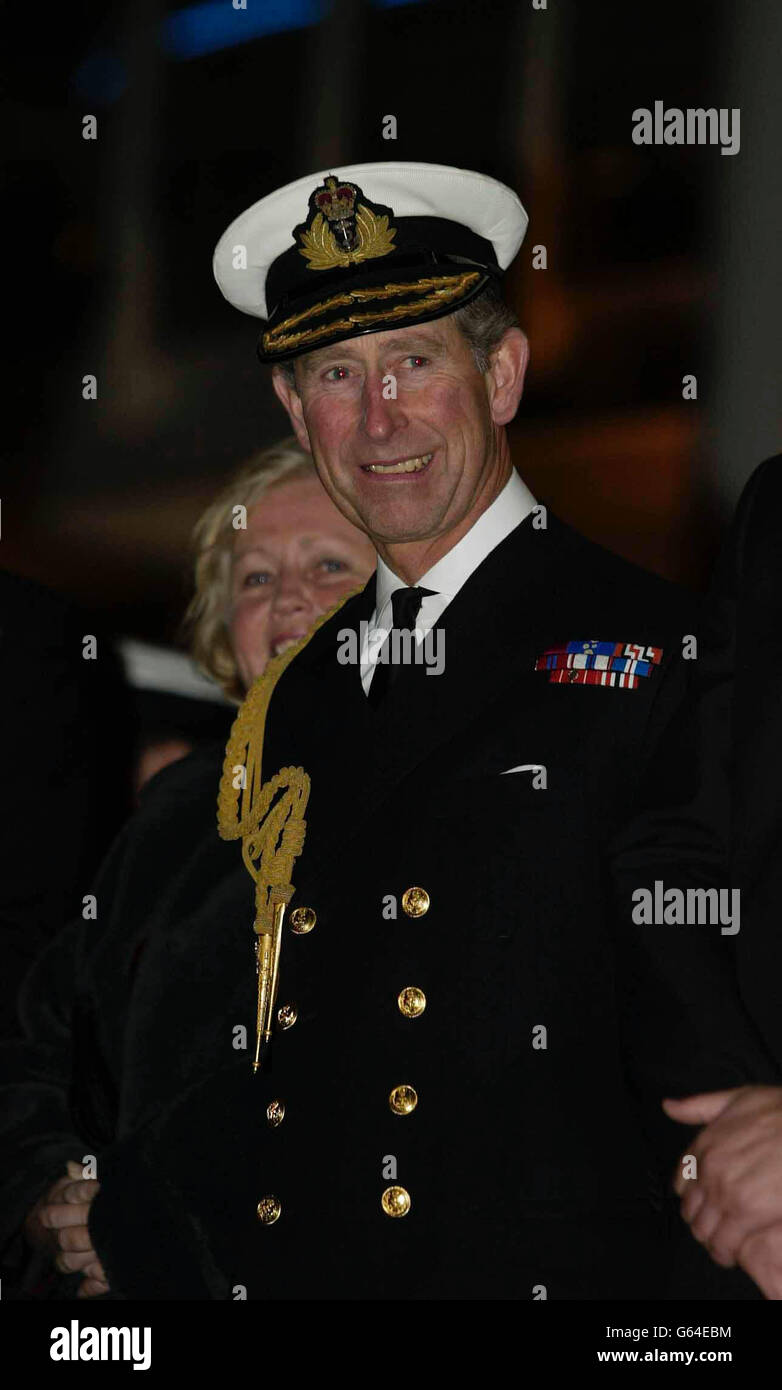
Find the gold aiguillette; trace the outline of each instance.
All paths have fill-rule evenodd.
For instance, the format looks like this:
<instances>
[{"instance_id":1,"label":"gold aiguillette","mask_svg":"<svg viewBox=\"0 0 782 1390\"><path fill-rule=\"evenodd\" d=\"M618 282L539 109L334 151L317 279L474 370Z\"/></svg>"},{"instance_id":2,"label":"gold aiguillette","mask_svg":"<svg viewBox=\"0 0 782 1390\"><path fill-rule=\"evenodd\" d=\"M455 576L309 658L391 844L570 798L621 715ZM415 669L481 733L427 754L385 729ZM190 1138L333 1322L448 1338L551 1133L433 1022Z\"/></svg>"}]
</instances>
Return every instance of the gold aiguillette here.
<instances>
[{"instance_id":1,"label":"gold aiguillette","mask_svg":"<svg viewBox=\"0 0 782 1390\"><path fill-rule=\"evenodd\" d=\"M257 1034L253 1071L257 1072L261 1065L260 1050L271 1038L273 1013L277 996L283 924L286 905L285 900L274 904L271 928L256 923L255 928L257 935L255 947L258 979L256 1030Z\"/></svg>"}]
</instances>

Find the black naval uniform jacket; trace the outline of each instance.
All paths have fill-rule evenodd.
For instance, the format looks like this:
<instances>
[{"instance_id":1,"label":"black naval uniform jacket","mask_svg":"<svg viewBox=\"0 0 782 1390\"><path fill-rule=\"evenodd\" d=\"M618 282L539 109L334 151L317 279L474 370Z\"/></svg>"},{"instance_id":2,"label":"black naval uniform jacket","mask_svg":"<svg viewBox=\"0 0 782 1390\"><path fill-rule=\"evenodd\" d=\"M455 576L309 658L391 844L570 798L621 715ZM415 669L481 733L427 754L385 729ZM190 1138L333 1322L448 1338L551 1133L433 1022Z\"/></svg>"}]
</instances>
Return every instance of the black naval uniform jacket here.
<instances>
[{"instance_id":1,"label":"black naval uniform jacket","mask_svg":"<svg viewBox=\"0 0 782 1390\"><path fill-rule=\"evenodd\" d=\"M29 1042L5 1057L5 1226L8 1235L67 1158L96 1154L101 1187L90 1208L90 1231L116 1298L254 1299L635 1298L664 1294L679 1235L665 1196L672 1165L689 1133L658 1117L660 1096L776 1078L733 993L706 953L685 983L678 975L675 946L650 966L627 939L617 948L605 872L605 846L630 810L686 679L680 641L695 621L680 591L589 543L549 515L547 530L524 521L480 565L445 611L445 672L429 677L421 666L404 667L386 707L370 708L356 666L338 663L339 634L373 613L374 580L317 631L275 686L266 726L264 778L295 764L312 776L305 847L294 868L295 906L309 906L318 920L307 934L284 931L278 1004L295 1007L296 1023L275 1036L269 1068L252 1075L255 1005L253 885L236 844L219 840L214 821L219 762L193 757L159 776L96 882L98 920L74 927L28 979L21 1004ZM551 645L590 639L661 648L663 660L635 687L553 682L535 661ZM406 1216L387 1216L381 1195L395 1185L411 1199ZM393 1113L388 1096L399 1085L414 1087L418 1102L408 1114ZM407 986L425 992L425 1012L406 1018L397 999ZM425 915L409 917L401 900L413 885L429 894ZM266 1196L280 1203L279 1219L263 1225L255 1210ZM530 772L507 772L527 763L545 766L547 787L535 790ZM283 1102L283 1122L269 1124L268 1106ZM71 971L76 981L72 1021L67 1020Z\"/></svg>"}]
</instances>

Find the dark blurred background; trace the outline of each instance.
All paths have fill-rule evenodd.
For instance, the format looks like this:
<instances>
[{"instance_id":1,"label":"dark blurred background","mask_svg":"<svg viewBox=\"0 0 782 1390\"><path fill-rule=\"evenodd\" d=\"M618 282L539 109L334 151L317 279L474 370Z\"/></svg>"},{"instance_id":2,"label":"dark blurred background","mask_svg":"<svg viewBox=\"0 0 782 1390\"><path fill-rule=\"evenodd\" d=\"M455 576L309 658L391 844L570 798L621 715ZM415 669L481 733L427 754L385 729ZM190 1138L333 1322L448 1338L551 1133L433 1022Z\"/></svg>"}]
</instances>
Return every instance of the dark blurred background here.
<instances>
[{"instance_id":1,"label":"dark blurred background","mask_svg":"<svg viewBox=\"0 0 782 1390\"><path fill-rule=\"evenodd\" d=\"M531 215L530 229L508 289L532 342L532 370L512 438L516 463L535 492L585 533L647 567L698 586L705 578L728 511L754 465L782 446L780 299L782 6L777 1L590 4L552 0L544 11L523 0L245 0L174 7L159 0L134 0L124 6L91 3L46 10L16 6L6 13L8 173L6 284L7 418L0 563L102 611L113 629L158 642L172 639L189 589L189 530L228 470L287 430L267 376L253 355L259 324L226 305L211 278L212 248L231 218L276 186L329 165L368 160L421 160L479 169L514 186ZM741 152L726 157L718 147L635 146L631 112L657 100L674 107L740 107ZM698 376L698 401L681 399L685 373ZM98 400L82 400L82 376L97 375ZM532 269L532 246L547 247L548 269ZM97 117L97 141L81 138L86 114ZM397 140L383 140L383 117L397 119Z\"/></svg>"}]
</instances>

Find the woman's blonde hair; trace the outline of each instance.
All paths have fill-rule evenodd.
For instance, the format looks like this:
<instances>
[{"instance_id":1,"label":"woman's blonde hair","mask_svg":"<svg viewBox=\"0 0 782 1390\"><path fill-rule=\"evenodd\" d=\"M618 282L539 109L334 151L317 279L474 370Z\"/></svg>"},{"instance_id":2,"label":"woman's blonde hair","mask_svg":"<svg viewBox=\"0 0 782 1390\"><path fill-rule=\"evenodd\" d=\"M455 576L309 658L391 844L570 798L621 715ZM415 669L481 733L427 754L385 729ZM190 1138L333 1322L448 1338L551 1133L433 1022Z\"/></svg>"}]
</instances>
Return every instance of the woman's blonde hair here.
<instances>
[{"instance_id":1,"label":"woman's blonde hair","mask_svg":"<svg viewBox=\"0 0 782 1390\"><path fill-rule=\"evenodd\" d=\"M239 676L227 622L230 607L232 554L237 531L234 525L237 505L249 509L273 488L292 480L317 476L311 459L292 435L252 456L238 471L197 522L193 534L195 552L195 592L183 620L183 635L188 641L192 656L200 668L219 684L227 697L238 704L246 693Z\"/></svg>"}]
</instances>

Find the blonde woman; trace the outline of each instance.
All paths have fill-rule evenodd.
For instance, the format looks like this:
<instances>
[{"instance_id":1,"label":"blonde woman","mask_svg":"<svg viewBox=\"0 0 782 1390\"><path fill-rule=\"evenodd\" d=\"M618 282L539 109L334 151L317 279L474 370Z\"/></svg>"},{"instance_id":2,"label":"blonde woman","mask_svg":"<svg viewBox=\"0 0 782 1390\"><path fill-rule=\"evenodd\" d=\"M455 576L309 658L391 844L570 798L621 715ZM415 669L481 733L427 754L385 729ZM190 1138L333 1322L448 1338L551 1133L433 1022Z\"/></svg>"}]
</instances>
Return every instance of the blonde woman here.
<instances>
[{"instance_id":1,"label":"blonde woman","mask_svg":"<svg viewBox=\"0 0 782 1390\"><path fill-rule=\"evenodd\" d=\"M231 700L240 703L249 684L262 673L269 659L306 634L318 617L352 589L364 585L376 566L376 552L367 538L341 515L319 482L312 461L291 437L253 457L204 513L196 528L196 591L185 618L194 657ZM74 1160L85 1146L75 1137L66 1175L58 1178L30 1208L24 1223L25 1235L43 1263L33 1263L24 1278L27 1287L45 1272L52 1256L61 1275L82 1277L78 1289L65 1287L63 1297L111 1297L107 1275L93 1247L86 1214L100 1184L83 1180L83 1167Z\"/></svg>"},{"instance_id":2,"label":"blonde woman","mask_svg":"<svg viewBox=\"0 0 782 1390\"><path fill-rule=\"evenodd\" d=\"M194 658L232 700L240 702L252 681L263 672L268 660L307 634L316 619L349 591L365 584L376 566L376 553L369 539L342 516L323 489L310 458L291 436L252 457L209 507L196 526L196 590L184 620Z\"/></svg>"}]
</instances>

